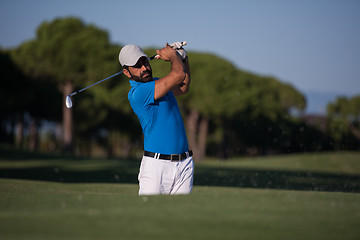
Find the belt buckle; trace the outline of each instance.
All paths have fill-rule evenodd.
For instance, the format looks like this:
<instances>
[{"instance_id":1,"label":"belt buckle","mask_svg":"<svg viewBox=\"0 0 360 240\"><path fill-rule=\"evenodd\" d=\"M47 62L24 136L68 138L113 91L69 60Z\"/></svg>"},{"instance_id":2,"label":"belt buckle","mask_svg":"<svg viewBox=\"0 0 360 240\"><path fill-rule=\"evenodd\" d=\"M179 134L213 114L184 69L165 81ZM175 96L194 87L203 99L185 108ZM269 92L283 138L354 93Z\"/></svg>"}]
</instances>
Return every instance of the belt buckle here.
<instances>
[{"instance_id":1,"label":"belt buckle","mask_svg":"<svg viewBox=\"0 0 360 240\"><path fill-rule=\"evenodd\" d=\"M181 154L171 154L170 161L172 162L181 161ZM173 157L174 156L178 156L178 160L174 160Z\"/></svg>"}]
</instances>

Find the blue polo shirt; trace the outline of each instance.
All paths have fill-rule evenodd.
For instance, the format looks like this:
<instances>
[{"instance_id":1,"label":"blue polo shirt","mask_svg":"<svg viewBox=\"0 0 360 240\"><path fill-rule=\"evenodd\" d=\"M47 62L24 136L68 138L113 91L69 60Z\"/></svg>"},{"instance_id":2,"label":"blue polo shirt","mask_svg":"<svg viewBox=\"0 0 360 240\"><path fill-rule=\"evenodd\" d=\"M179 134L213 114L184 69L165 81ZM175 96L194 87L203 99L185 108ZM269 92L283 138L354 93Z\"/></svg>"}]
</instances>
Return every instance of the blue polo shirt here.
<instances>
[{"instance_id":1,"label":"blue polo shirt","mask_svg":"<svg viewBox=\"0 0 360 240\"><path fill-rule=\"evenodd\" d=\"M140 122L144 136L144 150L157 153L166 154L179 154L188 151L188 142L182 117L176 100L174 94L170 91L160 99L154 100L155 82L158 78L154 78L154 81L143 83L130 80L131 89L128 94L128 98L131 106L138 118Z\"/></svg>"}]
</instances>

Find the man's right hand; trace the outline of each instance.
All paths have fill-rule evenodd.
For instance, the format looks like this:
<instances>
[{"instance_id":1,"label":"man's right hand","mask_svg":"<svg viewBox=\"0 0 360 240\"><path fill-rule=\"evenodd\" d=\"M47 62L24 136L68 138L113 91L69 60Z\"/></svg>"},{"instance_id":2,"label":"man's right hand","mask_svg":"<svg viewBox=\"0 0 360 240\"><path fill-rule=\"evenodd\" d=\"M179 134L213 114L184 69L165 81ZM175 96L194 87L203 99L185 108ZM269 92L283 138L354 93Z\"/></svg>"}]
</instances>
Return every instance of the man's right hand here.
<instances>
[{"instance_id":1,"label":"man's right hand","mask_svg":"<svg viewBox=\"0 0 360 240\"><path fill-rule=\"evenodd\" d=\"M175 51L170 45L166 44L167 45L163 48L159 50L156 50L158 57L158 59L163 59L165 61L172 61L173 59L178 57L176 53L176 49Z\"/></svg>"}]
</instances>

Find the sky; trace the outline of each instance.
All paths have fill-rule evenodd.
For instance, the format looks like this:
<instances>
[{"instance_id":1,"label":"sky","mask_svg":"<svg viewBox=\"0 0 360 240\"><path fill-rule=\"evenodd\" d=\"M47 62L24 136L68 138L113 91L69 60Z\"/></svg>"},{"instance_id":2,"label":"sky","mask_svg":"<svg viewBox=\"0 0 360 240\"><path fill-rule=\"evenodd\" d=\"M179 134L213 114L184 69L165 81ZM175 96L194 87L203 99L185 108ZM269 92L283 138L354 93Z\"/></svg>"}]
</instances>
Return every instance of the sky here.
<instances>
[{"instance_id":1,"label":"sky","mask_svg":"<svg viewBox=\"0 0 360 240\"><path fill-rule=\"evenodd\" d=\"M218 0L148 1L96 0L0 0L0 48L13 48L36 37L36 29L42 22L72 16L78 17L88 24L93 24L109 33L111 43L126 45L130 43L137 44L144 48L149 47L161 48L166 42L187 41L186 50L191 51L213 53L231 62L239 68L256 74L275 77L282 82L290 84L311 99L309 103L314 110L324 111L324 105L315 106L313 100L321 98L326 101L340 95L349 97L360 94L360 1L356 0Z\"/></svg>"}]
</instances>

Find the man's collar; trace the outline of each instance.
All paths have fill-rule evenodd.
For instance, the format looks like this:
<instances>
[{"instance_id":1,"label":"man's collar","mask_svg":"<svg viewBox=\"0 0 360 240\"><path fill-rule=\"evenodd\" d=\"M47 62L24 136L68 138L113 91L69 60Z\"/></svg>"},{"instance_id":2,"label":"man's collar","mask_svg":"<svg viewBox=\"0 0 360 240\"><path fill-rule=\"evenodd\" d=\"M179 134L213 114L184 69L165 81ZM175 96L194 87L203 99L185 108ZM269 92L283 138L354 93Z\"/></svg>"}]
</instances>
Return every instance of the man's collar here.
<instances>
[{"instance_id":1,"label":"man's collar","mask_svg":"<svg viewBox=\"0 0 360 240\"><path fill-rule=\"evenodd\" d=\"M138 82L131 79L128 81L130 82L130 86L135 86L141 83L144 83L142 82ZM154 81L160 79L156 77L155 77L154 76L152 81L148 81L150 82Z\"/></svg>"}]
</instances>

